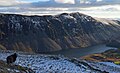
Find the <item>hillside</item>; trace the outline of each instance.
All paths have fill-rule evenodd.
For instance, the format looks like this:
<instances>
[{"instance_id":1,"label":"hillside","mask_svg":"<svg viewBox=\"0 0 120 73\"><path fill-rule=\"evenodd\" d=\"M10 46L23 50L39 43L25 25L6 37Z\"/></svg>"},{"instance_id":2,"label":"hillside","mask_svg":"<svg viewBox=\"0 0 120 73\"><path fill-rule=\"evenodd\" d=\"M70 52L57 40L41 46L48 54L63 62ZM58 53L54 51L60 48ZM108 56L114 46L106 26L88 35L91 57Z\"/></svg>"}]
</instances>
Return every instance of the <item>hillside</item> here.
<instances>
[{"instance_id":1,"label":"hillside","mask_svg":"<svg viewBox=\"0 0 120 73\"><path fill-rule=\"evenodd\" d=\"M34 72L28 72L30 71L24 72L27 73L32 73L36 72L34 73L119 73L120 71L120 66L115 65L114 63L106 62L92 62L79 59L74 58L72 59L59 55L48 55L28 53L20 52L16 52L18 55L16 62L13 64L11 65L13 66L9 68L15 68L14 70L9 69L12 71L18 71L15 67L16 67L15 65L23 66L19 68L18 66L17 68L23 70L27 68L27 69L31 68ZM1 55L0 60L6 61L5 60L5 58L9 55L13 54L15 52L13 51L1 51L0 49L0 57ZM0 61L0 66L1 64L0 68L2 66ZM17 73L17 72L13 72L15 73ZM10 72L12 73L14 73L12 72ZM22 73L21 71L20 73ZM5 67L6 69L6 66Z\"/></svg>"},{"instance_id":2,"label":"hillside","mask_svg":"<svg viewBox=\"0 0 120 73\"><path fill-rule=\"evenodd\" d=\"M104 62L111 62L116 63L116 61L119 65L120 63L120 49L112 49L108 50L102 53L98 53L85 56L84 56L81 58L87 60L91 61Z\"/></svg>"},{"instance_id":3,"label":"hillside","mask_svg":"<svg viewBox=\"0 0 120 73\"><path fill-rule=\"evenodd\" d=\"M45 52L58 51L64 49L76 48L92 46L98 44L108 43L109 41L119 37L120 33L120 23L119 21L111 20L104 19L94 18L90 16L79 13L73 13L67 14L69 13L65 13L57 15L51 16L53 15L39 16L27 16L12 14L0 14L0 49L7 50L17 50L27 52Z\"/></svg>"},{"instance_id":4,"label":"hillside","mask_svg":"<svg viewBox=\"0 0 120 73\"><path fill-rule=\"evenodd\" d=\"M0 60L0 73L34 73L34 71L29 68L20 66L18 65L9 65L4 61Z\"/></svg>"}]
</instances>

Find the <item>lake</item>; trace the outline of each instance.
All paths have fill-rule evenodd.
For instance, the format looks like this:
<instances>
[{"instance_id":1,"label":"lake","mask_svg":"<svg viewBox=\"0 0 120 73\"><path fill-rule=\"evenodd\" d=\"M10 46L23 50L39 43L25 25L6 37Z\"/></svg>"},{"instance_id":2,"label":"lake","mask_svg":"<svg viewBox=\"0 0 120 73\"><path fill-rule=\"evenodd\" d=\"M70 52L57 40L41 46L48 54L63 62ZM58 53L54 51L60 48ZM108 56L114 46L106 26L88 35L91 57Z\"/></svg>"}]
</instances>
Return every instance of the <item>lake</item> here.
<instances>
[{"instance_id":1,"label":"lake","mask_svg":"<svg viewBox=\"0 0 120 73\"><path fill-rule=\"evenodd\" d=\"M77 49L73 48L75 49L70 49L58 51L56 52L46 53L44 54L57 55L63 55L67 57L71 58L75 57L73 58L79 58L86 55L97 53L101 53L107 50L112 49L116 49L118 48L108 47L105 45L96 45L98 46L93 46L85 48L75 48Z\"/></svg>"}]
</instances>

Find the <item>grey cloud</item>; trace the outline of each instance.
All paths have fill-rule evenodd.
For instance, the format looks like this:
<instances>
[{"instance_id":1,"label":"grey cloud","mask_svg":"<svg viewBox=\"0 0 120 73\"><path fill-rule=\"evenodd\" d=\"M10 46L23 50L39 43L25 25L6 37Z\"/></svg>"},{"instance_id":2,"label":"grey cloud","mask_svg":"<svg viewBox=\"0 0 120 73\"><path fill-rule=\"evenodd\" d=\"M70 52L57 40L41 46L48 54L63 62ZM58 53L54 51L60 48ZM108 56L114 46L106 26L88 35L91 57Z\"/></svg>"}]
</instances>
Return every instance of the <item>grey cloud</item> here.
<instances>
[{"instance_id":1,"label":"grey cloud","mask_svg":"<svg viewBox=\"0 0 120 73\"><path fill-rule=\"evenodd\" d=\"M86 0L86 2L82 3L79 2L79 0L74 0L76 2L76 4L69 4L69 3L59 3L53 0L50 1L46 1L46 2L35 2L30 4L30 6L32 6L32 7L90 7L90 6L101 6L101 5L114 5L114 4L120 4L120 0L102 0L102 1L97 1L97 0ZM80 0L81 1L81 0ZM79 2L79 3L78 2Z\"/></svg>"},{"instance_id":2,"label":"grey cloud","mask_svg":"<svg viewBox=\"0 0 120 73\"><path fill-rule=\"evenodd\" d=\"M102 1L102 2L94 3L94 4L81 4L79 5L79 4L76 4L74 5L74 4L62 4L62 3L57 3L57 2L55 2L54 1L52 2L52 1L47 1L47 2L35 2L35 3L21 3L13 6L10 6L8 7L8 6L2 6L0 7L0 13L11 13L11 14L25 14L25 15L43 15L43 14L48 14L49 15L49 14L53 14L54 15L54 14L60 14L60 13L63 13L66 12L69 13L69 12L82 12L82 13L86 13L86 14L93 15L94 16L94 15L100 15L98 17L103 15L104 16L104 14L101 13L106 13L105 15L107 15L107 13L111 15L115 15L115 17L120 17L119 15L120 15L120 9L116 8L120 6L120 3L119 3L120 1L118 0L118 1L116 0L115 2L112 3L112 2L107 3L104 1L104 2ZM97 6L100 7L100 8L97 8L95 9L93 8L91 9L89 8L91 6L91 7L95 7ZM101 5L107 5L107 6L101 8ZM118 6L116 7L116 6L115 7L112 7L112 6L117 4ZM93 15L93 12L96 12L96 14L94 13L94 15ZM111 5L111 6L108 6L108 5ZM96 18L97 16L95 16ZM86 7L84 8L84 7ZM110 11L108 12L108 11ZM101 14L102 14L102 15ZM108 16L109 16L109 15Z\"/></svg>"}]
</instances>

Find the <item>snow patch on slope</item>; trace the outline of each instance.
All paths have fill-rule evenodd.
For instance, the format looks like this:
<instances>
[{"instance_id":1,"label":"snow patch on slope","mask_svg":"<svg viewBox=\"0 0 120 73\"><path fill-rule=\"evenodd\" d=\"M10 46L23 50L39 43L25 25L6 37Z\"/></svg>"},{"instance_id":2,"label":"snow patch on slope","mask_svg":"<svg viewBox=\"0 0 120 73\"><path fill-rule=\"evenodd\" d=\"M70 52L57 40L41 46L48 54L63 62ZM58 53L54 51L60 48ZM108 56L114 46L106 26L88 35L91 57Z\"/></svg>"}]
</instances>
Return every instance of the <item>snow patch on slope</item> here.
<instances>
[{"instance_id":1,"label":"snow patch on slope","mask_svg":"<svg viewBox=\"0 0 120 73\"><path fill-rule=\"evenodd\" d=\"M77 61L67 58L66 58L63 56L48 55L34 54L18 53L18 57L15 63L16 64L21 66L30 68L34 70L35 72L36 73L101 73L103 71L111 73L119 73L120 71L120 66L116 65L112 64L114 63L104 62L95 62L81 61L81 59L79 63L74 63ZM13 54L13 52L8 52L0 51L0 60L2 60L6 61L6 57L11 54ZM94 68L94 70L89 67L90 66ZM89 66L86 65L88 64ZM101 72L98 71L100 70Z\"/></svg>"},{"instance_id":2,"label":"snow patch on slope","mask_svg":"<svg viewBox=\"0 0 120 73\"><path fill-rule=\"evenodd\" d=\"M108 62L87 62L89 65L96 69L98 69L102 71L105 71L109 73L120 73L120 65L115 65L114 63Z\"/></svg>"},{"instance_id":3,"label":"snow patch on slope","mask_svg":"<svg viewBox=\"0 0 120 73\"><path fill-rule=\"evenodd\" d=\"M14 63L21 66L26 67L33 69L36 73L51 73L49 72L55 73L53 72L62 73L81 73L85 72L83 73L89 73L93 71L83 65L79 66L78 66L75 64L71 62L66 58L61 56L57 57L59 56L42 55L29 55L19 54L19 55L16 62ZM1 52L0 53L0 60L2 60L7 61L5 60L8 55L12 54L12 52L5 53Z\"/></svg>"}]
</instances>

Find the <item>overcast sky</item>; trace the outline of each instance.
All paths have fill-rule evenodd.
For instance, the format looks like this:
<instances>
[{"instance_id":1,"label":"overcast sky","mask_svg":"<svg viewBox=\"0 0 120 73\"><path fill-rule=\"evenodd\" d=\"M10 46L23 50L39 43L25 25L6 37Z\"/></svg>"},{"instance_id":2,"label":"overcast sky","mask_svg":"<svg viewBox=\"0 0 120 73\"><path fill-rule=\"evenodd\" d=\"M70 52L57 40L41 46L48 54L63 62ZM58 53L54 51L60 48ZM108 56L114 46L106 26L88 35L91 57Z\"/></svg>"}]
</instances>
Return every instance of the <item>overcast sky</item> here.
<instances>
[{"instance_id":1,"label":"overcast sky","mask_svg":"<svg viewBox=\"0 0 120 73\"><path fill-rule=\"evenodd\" d=\"M74 0L53 0L56 1L52 3L55 4L55 2L57 6L58 4L56 3L62 3L60 4L59 5L59 6L55 8L55 6L48 8L50 7L45 8L47 7L43 7L49 5L49 3L52 4L49 1L48 4L45 4L44 6L44 3L42 9L40 6L42 2L45 2L50 0L0 0L0 13L5 13L20 14L35 15L51 14L57 14L65 12L79 12L90 15L95 17L99 17L103 18L107 17L108 18L120 18L120 0L84 0L80 0L81 2L82 3L89 4L89 6L84 8L85 7L72 7L69 5L69 7L60 7L62 6L61 4L67 5L66 4L66 3L68 4L73 4L75 3ZM99 5L100 3L100 6L96 6L97 4L95 6L94 3L96 1ZM107 5L104 4L108 3L107 4ZM84 6L84 4L81 5ZM91 4L92 2L93 4ZM103 6L102 4L103 2Z\"/></svg>"},{"instance_id":2,"label":"overcast sky","mask_svg":"<svg viewBox=\"0 0 120 73\"><path fill-rule=\"evenodd\" d=\"M42 1L40 2L50 1L48 0L0 0L0 6L7 6L20 4L27 3L37 2ZM55 0L56 2L65 3L74 3L74 0Z\"/></svg>"}]
</instances>

